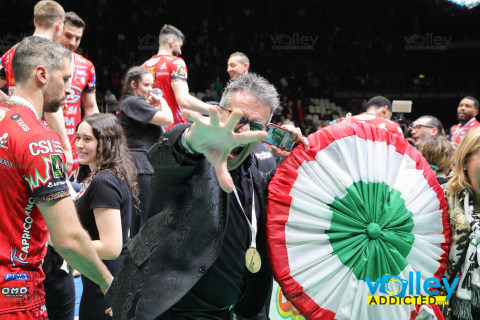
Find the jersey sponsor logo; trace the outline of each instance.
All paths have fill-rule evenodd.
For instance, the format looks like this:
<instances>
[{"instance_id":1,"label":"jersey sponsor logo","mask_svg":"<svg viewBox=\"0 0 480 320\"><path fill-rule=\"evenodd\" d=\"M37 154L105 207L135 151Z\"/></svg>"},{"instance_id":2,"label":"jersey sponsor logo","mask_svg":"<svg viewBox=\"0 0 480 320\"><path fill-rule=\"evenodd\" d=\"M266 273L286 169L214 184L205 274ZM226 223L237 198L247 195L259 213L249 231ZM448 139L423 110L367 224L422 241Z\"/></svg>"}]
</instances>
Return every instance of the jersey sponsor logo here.
<instances>
[{"instance_id":1,"label":"jersey sponsor logo","mask_svg":"<svg viewBox=\"0 0 480 320\"><path fill-rule=\"evenodd\" d=\"M0 158L0 164L5 166L12 167L13 165L14 164L10 161L3 159Z\"/></svg>"},{"instance_id":2,"label":"jersey sponsor logo","mask_svg":"<svg viewBox=\"0 0 480 320\"><path fill-rule=\"evenodd\" d=\"M66 132L67 136L70 136L75 134L75 128L66 128Z\"/></svg>"},{"instance_id":3,"label":"jersey sponsor logo","mask_svg":"<svg viewBox=\"0 0 480 320\"><path fill-rule=\"evenodd\" d=\"M4 133L0 138L0 148L2 148L8 150L7 141L8 133Z\"/></svg>"},{"instance_id":4,"label":"jersey sponsor logo","mask_svg":"<svg viewBox=\"0 0 480 320\"><path fill-rule=\"evenodd\" d=\"M63 155L64 151L63 146L62 146L61 142L54 140L52 140L52 143L54 150L55 153L62 153Z\"/></svg>"},{"instance_id":5,"label":"jersey sponsor logo","mask_svg":"<svg viewBox=\"0 0 480 320\"><path fill-rule=\"evenodd\" d=\"M255 156L260 160L265 160L271 158L272 158L272 154L271 153L266 151L262 151L262 152L255 153Z\"/></svg>"},{"instance_id":6,"label":"jersey sponsor logo","mask_svg":"<svg viewBox=\"0 0 480 320\"><path fill-rule=\"evenodd\" d=\"M75 74L81 76L85 76L83 77L87 76L87 74L86 70L75 70Z\"/></svg>"},{"instance_id":7,"label":"jersey sponsor logo","mask_svg":"<svg viewBox=\"0 0 480 320\"><path fill-rule=\"evenodd\" d=\"M40 318L45 320L48 319L47 311L45 305L43 305L40 309L36 310L33 311L33 318Z\"/></svg>"},{"instance_id":8,"label":"jersey sponsor logo","mask_svg":"<svg viewBox=\"0 0 480 320\"><path fill-rule=\"evenodd\" d=\"M176 118L180 121L178 122L184 122L184 118L182 114L181 115L181 110L179 110L181 109L177 110Z\"/></svg>"},{"instance_id":9,"label":"jersey sponsor logo","mask_svg":"<svg viewBox=\"0 0 480 320\"><path fill-rule=\"evenodd\" d=\"M31 215L31 213L34 207L35 203L34 198L30 197L27 206L24 208L25 212L25 217L23 225L23 230L21 240L21 244L22 246L18 255L18 259L21 261L26 261L27 259L30 247L30 239L31 241L30 232L34 221Z\"/></svg>"},{"instance_id":10,"label":"jersey sponsor logo","mask_svg":"<svg viewBox=\"0 0 480 320\"><path fill-rule=\"evenodd\" d=\"M29 279L29 274L27 273L6 273L5 276L4 280L7 281L28 281Z\"/></svg>"},{"instance_id":11,"label":"jersey sponsor logo","mask_svg":"<svg viewBox=\"0 0 480 320\"><path fill-rule=\"evenodd\" d=\"M29 150L32 156L37 156L41 153L45 154L52 153L53 153L52 142L51 140L41 140L37 142L31 142L29 145Z\"/></svg>"},{"instance_id":12,"label":"jersey sponsor logo","mask_svg":"<svg viewBox=\"0 0 480 320\"><path fill-rule=\"evenodd\" d=\"M22 286L24 287L4 287L1 289L1 293L7 297L21 297L27 293L28 293L28 287Z\"/></svg>"},{"instance_id":13,"label":"jersey sponsor logo","mask_svg":"<svg viewBox=\"0 0 480 320\"><path fill-rule=\"evenodd\" d=\"M24 175L22 176L26 181L30 188L32 192L37 188L43 185L45 186L52 176L52 171L51 169L54 165L57 177L59 174L58 167L65 169L63 161L52 165L52 159L49 157L41 157L44 162L44 166L38 165L35 169L32 177L32 173L28 175ZM45 168L45 171L42 173L39 172L38 168ZM38 150L45 151L45 149L33 149ZM58 159L54 158L53 160L55 161Z\"/></svg>"},{"instance_id":14,"label":"jersey sponsor logo","mask_svg":"<svg viewBox=\"0 0 480 320\"><path fill-rule=\"evenodd\" d=\"M167 72L158 72L154 74L157 76L157 77L163 75L168 75L171 73Z\"/></svg>"},{"instance_id":15,"label":"jersey sponsor logo","mask_svg":"<svg viewBox=\"0 0 480 320\"><path fill-rule=\"evenodd\" d=\"M149 60L144 64L148 67L154 66L160 59L160 57L156 57L154 58L153 58Z\"/></svg>"},{"instance_id":16,"label":"jersey sponsor logo","mask_svg":"<svg viewBox=\"0 0 480 320\"><path fill-rule=\"evenodd\" d=\"M80 88L72 85L71 87L72 91L72 94L68 95L66 101L67 104L72 104L77 102L80 100L83 89Z\"/></svg>"},{"instance_id":17,"label":"jersey sponsor logo","mask_svg":"<svg viewBox=\"0 0 480 320\"><path fill-rule=\"evenodd\" d=\"M10 119L15 121L21 118L21 115L19 114L14 114L10 116Z\"/></svg>"},{"instance_id":18,"label":"jersey sponsor logo","mask_svg":"<svg viewBox=\"0 0 480 320\"><path fill-rule=\"evenodd\" d=\"M166 62L164 62L160 67L160 69L167 69Z\"/></svg>"},{"instance_id":19,"label":"jersey sponsor logo","mask_svg":"<svg viewBox=\"0 0 480 320\"><path fill-rule=\"evenodd\" d=\"M51 183L53 182L48 182L47 187L50 188L66 184L66 181L57 181L59 182Z\"/></svg>"},{"instance_id":20,"label":"jersey sponsor logo","mask_svg":"<svg viewBox=\"0 0 480 320\"><path fill-rule=\"evenodd\" d=\"M95 89L96 85L96 75L94 75L92 79L92 81L87 83L88 89L91 90Z\"/></svg>"},{"instance_id":21,"label":"jersey sponsor logo","mask_svg":"<svg viewBox=\"0 0 480 320\"><path fill-rule=\"evenodd\" d=\"M61 156L55 154L50 156L52 167L52 171L53 177L58 179L61 178L65 177L65 173L66 169L65 165Z\"/></svg>"},{"instance_id":22,"label":"jersey sponsor logo","mask_svg":"<svg viewBox=\"0 0 480 320\"><path fill-rule=\"evenodd\" d=\"M24 265L29 263L28 261L24 261L19 258L17 254L17 250L16 246L12 245L11 246L11 250L10 259L12 263L12 266L16 267Z\"/></svg>"},{"instance_id":23,"label":"jersey sponsor logo","mask_svg":"<svg viewBox=\"0 0 480 320\"><path fill-rule=\"evenodd\" d=\"M186 77L186 73L185 68L184 66L179 66L181 65L177 66L177 69L172 71L172 76L179 76Z\"/></svg>"},{"instance_id":24,"label":"jersey sponsor logo","mask_svg":"<svg viewBox=\"0 0 480 320\"><path fill-rule=\"evenodd\" d=\"M64 117L65 122L65 126L75 126L75 117Z\"/></svg>"},{"instance_id":25,"label":"jersey sponsor logo","mask_svg":"<svg viewBox=\"0 0 480 320\"><path fill-rule=\"evenodd\" d=\"M30 129L24 121L19 117L16 121L17 124L21 127L24 132L29 131ZM11 119L13 117L12 115Z\"/></svg>"},{"instance_id":26,"label":"jersey sponsor logo","mask_svg":"<svg viewBox=\"0 0 480 320\"><path fill-rule=\"evenodd\" d=\"M77 106L69 106L65 105L66 107L64 109L64 114L69 115L75 115L77 114L78 110Z\"/></svg>"}]
</instances>

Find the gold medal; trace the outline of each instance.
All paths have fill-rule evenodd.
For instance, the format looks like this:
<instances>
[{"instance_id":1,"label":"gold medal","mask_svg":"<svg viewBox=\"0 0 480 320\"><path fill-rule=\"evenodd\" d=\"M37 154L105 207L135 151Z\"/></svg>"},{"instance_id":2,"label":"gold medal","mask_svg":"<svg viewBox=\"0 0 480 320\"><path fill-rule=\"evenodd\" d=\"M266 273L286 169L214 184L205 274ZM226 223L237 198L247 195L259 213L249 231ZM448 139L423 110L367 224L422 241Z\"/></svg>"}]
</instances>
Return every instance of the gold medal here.
<instances>
[{"instance_id":1,"label":"gold medal","mask_svg":"<svg viewBox=\"0 0 480 320\"><path fill-rule=\"evenodd\" d=\"M256 273L260 270L261 266L261 257L258 251L254 247L250 247L246 252L245 256L246 266L248 270L252 273Z\"/></svg>"}]
</instances>

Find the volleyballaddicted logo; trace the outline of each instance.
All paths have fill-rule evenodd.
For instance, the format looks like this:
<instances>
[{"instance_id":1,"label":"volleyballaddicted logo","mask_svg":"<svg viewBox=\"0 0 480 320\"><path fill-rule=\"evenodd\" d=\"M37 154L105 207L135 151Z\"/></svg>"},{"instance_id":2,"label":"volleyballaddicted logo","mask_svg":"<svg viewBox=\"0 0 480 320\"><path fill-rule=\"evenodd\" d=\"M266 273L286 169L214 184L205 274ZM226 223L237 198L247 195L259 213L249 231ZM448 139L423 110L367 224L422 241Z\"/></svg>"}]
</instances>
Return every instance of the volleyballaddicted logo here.
<instances>
[{"instance_id":1,"label":"volleyballaddicted logo","mask_svg":"<svg viewBox=\"0 0 480 320\"><path fill-rule=\"evenodd\" d=\"M138 50L157 50L159 45L158 38L158 36L149 34L151 35L137 36L137 38L139 43Z\"/></svg>"},{"instance_id":2,"label":"volleyballaddicted logo","mask_svg":"<svg viewBox=\"0 0 480 320\"><path fill-rule=\"evenodd\" d=\"M408 281L404 279L402 279L396 276L386 275L382 276L382 280L379 288L379 292L402 298L406 296L405 295L408 285Z\"/></svg>"},{"instance_id":3,"label":"volleyballaddicted logo","mask_svg":"<svg viewBox=\"0 0 480 320\"><path fill-rule=\"evenodd\" d=\"M446 37L448 36L436 36L432 33L426 33L425 35L415 34L408 36L404 36L406 44L405 46L405 50L415 50L419 51L430 50L447 50L447 48L452 39L452 36Z\"/></svg>"},{"instance_id":4,"label":"volleyballaddicted logo","mask_svg":"<svg viewBox=\"0 0 480 320\"><path fill-rule=\"evenodd\" d=\"M282 34L270 37L272 41L273 45L272 46L272 50L313 50L314 46L318 39L318 36L314 37L313 36L301 35L298 33L293 33L292 35Z\"/></svg>"},{"instance_id":5,"label":"volleyballaddicted logo","mask_svg":"<svg viewBox=\"0 0 480 320\"><path fill-rule=\"evenodd\" d=\"M381 279L378 277L374 283L368 277L365 280L372 295L368 297L367 303L370 305L378 305L399 304L406 305L436 304L439 305L448 304L459 278L455 278L451 286L446 279L442 277L442 281L432 277L426 279L421 284L421 276L420 272L414 272L410 271L408 274L408 280L392 275L383 275ZM447 296L436 296L443 285L447 293ZM383 295L375 295L377 292L385 294ZM419 295L423 292L425 295Z\"/></svg>"},{"instance_id":6,"label":"volleyballaddicted logo","mask_svg":"<svg viewBox=\"0 0 480 320\"><path fill-rule=\"evenodd\" d=\"M19 35L12 34L8 34L1 36L0 37L0 50L8 50L16 44L22 41L24 37L25 38L29 35L25 33L23 33Z\"/></svg>"}]
</instances>

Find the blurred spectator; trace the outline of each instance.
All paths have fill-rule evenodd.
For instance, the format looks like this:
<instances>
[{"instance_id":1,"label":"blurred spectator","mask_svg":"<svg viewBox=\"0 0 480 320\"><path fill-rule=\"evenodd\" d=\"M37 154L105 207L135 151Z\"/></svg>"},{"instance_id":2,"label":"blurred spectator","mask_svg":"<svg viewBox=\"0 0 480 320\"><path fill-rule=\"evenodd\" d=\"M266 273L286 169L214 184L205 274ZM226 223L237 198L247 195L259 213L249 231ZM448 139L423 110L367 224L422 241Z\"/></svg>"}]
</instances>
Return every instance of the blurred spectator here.
<instances>
[{"instance_id":1,"label":"blurred spectator","mask_svg":"<svg viewBox=\"0 0 480 320\"><path fill-rule=\"evenodd\" d=\"M118 102L116 96L110 91L112 90L107 89L104 97L106 105L105 108L105 112L109 113L116 114L118 110Z\"/></svg>"},{"instance_id":2,"label":"blurred spectator","mask_svg":"<svg viewBox=\"0 0 480 320\"><path fill-rule=\"evenodd\" d=\"M212 96L213 100L214 101L220 102L218 101L220 101L220 97L216 90L214 88L214 84L212 84L214 83L210 84L209 91L210 89L210 95Z\"/></svg>"},{"instance_id":3,"label":"blurred spectator","mask_svg":"<svg viewBox=\"0 0 480 320\"><path fill-rule=\"evenodd\" d=\"M411 128L411 132L414 143L418 147L419 144L431 138L442 136L445 136L445 134L442 123L435 117L428 115L419 118L414 122Z\"/></svg>"},{"instance_id":4,"label":"blurred spectator","mask_svg":"<svg viewBox=\"0 0 480 320\"><path fill-rule=\"evenodd\" d=\"M222 82L221 81L219 76L217 76L214 83L214 89L217 93L219 95L221 94L224 88L224 86Z\"/></svg>"},{"instance_id":5,"label":"blurred spectator","mask_svg":"<svg viewBox=\"0 0 480 320\"><path fill-rule=\"evenodd\" d=\"M457 109L457 112L459 123L456 127L452 138L452 142L455 148L459 144L464 135L471 130L475 129L480 127L480 123L475 118L478 113L479 109L479 104L478 100L471 96L467 96L461 100Z\"/></svg>"},{"instance_id":6,"label":"blurred spectator","mask_svg":"<svg viewBox=\"0 0 480 320\"><path fill-rule=\"evenodd\" d=\"M454 151L453 147L449 141L445 137L441 136L437 136L422 142L418 145L418 149L425 158L431 167L434 172L438 182L441 184L448 182L448 175L450 171L453 167L453 159Z\"/></svg>"},{"instance_id":7,"label":"blurred spectator","mask_svg":"<svg viewBox=\"0 0 480 320\"><path fill-rule=\"evenodd\" d=\"M204 97L201 99L203 102L214 101L216 101L212 92L210 89L206 89Z\"/></svg>"}]
</instances>

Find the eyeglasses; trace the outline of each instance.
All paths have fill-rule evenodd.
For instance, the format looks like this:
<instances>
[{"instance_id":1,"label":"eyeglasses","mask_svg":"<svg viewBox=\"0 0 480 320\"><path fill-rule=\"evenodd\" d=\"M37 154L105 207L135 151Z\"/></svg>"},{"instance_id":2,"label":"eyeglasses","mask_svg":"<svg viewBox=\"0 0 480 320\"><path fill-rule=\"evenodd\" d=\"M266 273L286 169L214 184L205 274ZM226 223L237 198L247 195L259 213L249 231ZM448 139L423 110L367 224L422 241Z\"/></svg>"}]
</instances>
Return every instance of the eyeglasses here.
<instances>
[{"instance_id":1,"label":"eyeglasses","mask_svg":"<svg viewBox=\"0 0 480 320\"><path fill-rule=\"evenodd\" d=\"M418 131L423 127L429 128L433 128L435 127L419 124L416 125L412 127L411 126L411 130L415 130Z\"/></svg>"},{"instance_id":2,"label":"eyeglasses","mask_svg":"<svg viewBox=\"0 0 480 320\"><path fill-rule=\"evenodd\" d=\"M242 115L237 125L236 130L237 130L242 127L248 123L249 123L250 129L252 131L267 131L267 127L265 124L255 121L249 120L246 116ZM222 109L230 113L231 115L232 111L222 106L218 106Z\"/></svg>"}]
</instances>

